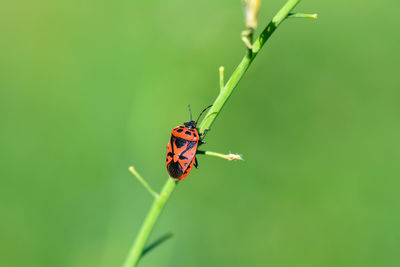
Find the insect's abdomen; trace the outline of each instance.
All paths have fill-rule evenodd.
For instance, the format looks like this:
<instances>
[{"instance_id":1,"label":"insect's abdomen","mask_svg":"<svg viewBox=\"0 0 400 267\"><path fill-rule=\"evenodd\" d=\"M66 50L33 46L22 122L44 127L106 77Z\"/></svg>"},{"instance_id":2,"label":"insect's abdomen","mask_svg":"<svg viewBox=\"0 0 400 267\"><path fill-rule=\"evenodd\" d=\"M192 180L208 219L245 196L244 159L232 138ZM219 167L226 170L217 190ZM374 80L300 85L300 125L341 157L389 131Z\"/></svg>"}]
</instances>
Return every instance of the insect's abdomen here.
<instances>
[{"instance_id":1,"label":"insect's abdomen","mask_svg":"<svg viewBox=\"0 0 400 267\"><path fill-rule=\"evenodd\" d=\"M166 166L168 173L170 177L175 179L180 180L184 179L189 173L193 165L198 143L198 141L189 141L179 137L177 137L172 134L169 142L167 148L166 162Z\"/></svg>"}]
</instances>

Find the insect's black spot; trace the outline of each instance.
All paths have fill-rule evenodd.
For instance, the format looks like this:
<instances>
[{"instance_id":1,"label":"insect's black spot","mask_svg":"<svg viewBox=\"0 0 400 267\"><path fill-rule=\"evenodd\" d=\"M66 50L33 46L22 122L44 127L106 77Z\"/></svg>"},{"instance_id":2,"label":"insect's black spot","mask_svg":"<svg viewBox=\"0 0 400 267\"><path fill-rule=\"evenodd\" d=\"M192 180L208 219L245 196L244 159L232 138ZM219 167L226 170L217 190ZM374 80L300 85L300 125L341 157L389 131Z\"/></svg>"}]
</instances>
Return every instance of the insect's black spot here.
<instances>
[{"instance_id":1,"label":"insect's black spot","mask_svg":"<svg viewBox=\"0 0 400 267\"><path fill-rule=\"evenodd\" d=\"M191 136L191 132L189 131L185 131L185 134Z\"/></svg>"},{"instance_id":2,"label":"insect's black spot","mask_svg":"<svg viewBox=\"0 0 400 267\"><path fill-rule=\"evenodd\" d=\"M168 158L166 158L166 163L168 160Z\"/></svg>"},{"instance_id":3,"label":"insect's black spot","mask_svg":"<svg viewBox=\"0 0 400 267\"><path fill-rule=\"evenodd\" d=\"M187 159L188 158L182 155L180 155L179 158L181 160ZM186 167L186 164L185 165Z\"/></svg>"},{"instance_id":4,"label":"insect's black spot","mask_svg":"<svg viewBox=\"0 0 400 267\"><path fill-rule=\"evenodd\" d=\"M178 129L177 132L179 132L179 133L184 131L182 130L184 129Z\"/></svg>"},{"instance_id":5,"label":"insect's black spot","mask_svg":"<svg viewBox=\"0 0 400 267\"><path fill-rule=\"evenodd\" d=\"M182 125L180 126L178 127L180 128L184 128L184 126Z\"/></svg>"},{"instance_id":6,"label":"insect's black spot","mask_svg":"<svg viewBox=\"0 0 400 267\"><path fill-rule=\"evenodd\" d=\"M175 140L175 144L177 148L180 148L184 146L185 144L186 146L187 141L181 138L176 138Z\"/></svg>"},{"instance_id":7,"label":"insect's black spot","mask_svg":"<svg viewBox=\"0 0 400 267\"><path fill-rule=\"evenodd\" d=\"M197 134L195 133L192 134L194 135L192 136L197 137Z\"/></svg>"}]
</instances>

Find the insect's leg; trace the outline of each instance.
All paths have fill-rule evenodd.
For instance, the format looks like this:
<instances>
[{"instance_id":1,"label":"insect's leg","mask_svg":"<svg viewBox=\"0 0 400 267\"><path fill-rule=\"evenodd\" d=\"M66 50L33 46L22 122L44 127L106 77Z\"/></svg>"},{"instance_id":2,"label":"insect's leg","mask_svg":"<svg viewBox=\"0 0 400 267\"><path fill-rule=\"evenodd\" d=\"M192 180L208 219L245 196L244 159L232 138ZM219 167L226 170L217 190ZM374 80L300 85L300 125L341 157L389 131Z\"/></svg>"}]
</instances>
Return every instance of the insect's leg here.
<instances>
[{"instance_id":1,"label":"insect's leg","mask_svg":"<svg viewBox=\"0 0 400 267\"><path fill-rule=\"evenodd\" d=\"M198 166L197 157L195 157L194 167L197 168L198 168Z\"/></svg>"},{"instance_id":2,"label":"insect's leg","mask_svg":"<svg viewBox=\"0 0 400 267\"><path fill-rule=\"evenodd\" d=\"M211 129L208 128L204 130L203 133L200 133L200 136L204 136L207 132L211 130Z\"/></svg>"},{"instance_id":3,"label":"insect's leg","mask_svg":"<svg viewBox=\"0 0 400 267\"><path fill-rule=\"evenodd\" d=\"M208 128L204 130L203 133L200 133L199 136L203 136L211 129ZM199 140L198 146L199 144L199 146L206 143L207 142L203 140Z\"/></svg>"},{"instance_id":4,"label":"insect's leg","mask_svg":"<svg viewBox=\"0 0 400 267\"><path fill-rule=\"evenodd\" d=\"M198 146L199 146L206 143L207 142L203 140L199 140Z\"/></svg>"}]
</instances>

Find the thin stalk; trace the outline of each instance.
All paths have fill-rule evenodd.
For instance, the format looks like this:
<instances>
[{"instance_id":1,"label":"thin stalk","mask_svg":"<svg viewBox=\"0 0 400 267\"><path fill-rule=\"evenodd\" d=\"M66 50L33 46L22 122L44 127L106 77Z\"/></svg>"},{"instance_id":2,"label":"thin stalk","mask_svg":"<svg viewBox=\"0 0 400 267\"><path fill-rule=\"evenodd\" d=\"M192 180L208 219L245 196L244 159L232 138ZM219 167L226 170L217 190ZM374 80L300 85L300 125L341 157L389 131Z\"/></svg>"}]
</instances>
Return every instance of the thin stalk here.
<instances>
[{"instance_id":1,"label":"thin stalk","mask_svg":"<svg viewBox=\"0 0 400 267\"><path fill-rule=\"evenodd\" d=\"M212 156L221 158L226 159L230 161L239 160L243 160L242 156L238 154L231 154L233 153L228 154L224 154L216 152L208 151L206 151L198 150L196 154L196 155L201 154L209 156Z\"/></svg>"},{"instance_id":2,"label":"thin stalk","mask_svg":"<svg viewBox=\"0 0 400 267\"><path fill-rule=\"evenodd\" d=\"M239 160L243 160L243 159L240 154L235 154L229 153L231 154L225 154L209 151L205 151L205 155L218 157L221 158L226 159L230 161Z\"/></svg>"},{"instance_id":3,"label":"thin stalk","mask_svg":"<svg viewBox=\"0 0 400 267\"><path fill-rule=\"evenodd\" d=\"M199 132L203 132L205 128L206 129L210 128L213 123L220 112L225 103L228 99L237 85L260 50L265 43L276 29L287 17L290 12L301 0L289 0L278 12L256 40L253 45L252 53L245 56L244 57L237 67L224 87L221 91L214 103L199 126Z\"/></svg>"},{"instance_id":4,"label":"thin stalk","mask_svg":"<svg viewBox=\"0 0 400 267\"><path fill-rule=\"evenodd\" d=\"M136 266L143 252L144 247L155 224L158 218L170 196L177 184L175 180L168 178L158 198L155 198L151 207L145 219L137 237L127 257L123 266L126 267Z\"/></svg>"},{"instance_id":5,"label":"thin stalk","mask_svg":"<svg viewBox=\"0 0 400 267\"><path fill-rule=\"evenodd\" d=\"M153 189L144 179L137 171L132 165L130 168L129 166L129 170L139 181L148 191L149 193L153 195L153 197L157 198L159 197L158 193L156 193Z\"/></svg>"},{"instance_id":6,"label":"thin stalk","mask_svg":"<svg viewBox=\"0 0 400 267\"><path fill-rule=\"evenodd\" d=\"M289 13L288 16L288 18L305 18L316 19L318 18L318 14L314 13L315 14L299 13Z\"/></svg>"},{"instance_id":7,"label":"thin stalk","mask_svg":"<svg viewBox=\"0 0 400 267\"><path fill-rule=\"evenodd\" d=\"M234 71L214 102L212 107L199 125L199 132L202 132L212 125L219 113L233 91L262 47L275 30L287 17L290 12L301 0L288 0L278 13L274 17L257 39L253 45L252 53L245 56ZM159 198L155 198L151 208L150 209L140 230L135 242L131 248L123 266L126 267L132 267L136 266L142 254L144 247L155 224L166 203L176 186L177 183L169 177L161 191Z\"/></svg>"}]
</instances>

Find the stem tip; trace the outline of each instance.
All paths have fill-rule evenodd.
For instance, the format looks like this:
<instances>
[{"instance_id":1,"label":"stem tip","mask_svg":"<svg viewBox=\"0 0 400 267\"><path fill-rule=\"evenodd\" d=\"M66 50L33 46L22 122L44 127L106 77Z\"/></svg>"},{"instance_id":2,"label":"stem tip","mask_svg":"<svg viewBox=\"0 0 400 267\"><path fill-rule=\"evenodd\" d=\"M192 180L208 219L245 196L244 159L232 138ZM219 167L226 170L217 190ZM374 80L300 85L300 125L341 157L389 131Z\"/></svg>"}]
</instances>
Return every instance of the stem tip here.
<instances>
[{"instance_id":1,"label":"stem tip","mask_svg":"<svg viewBox=\"0 0 400 267\"><path fill-rule=\"evenodd\" d=\"M244 159L240 156L242 155L236 154L228 154L226 158L227 159L231 161L236 160L242 160Z\"/></svg>"}]
</instances>

